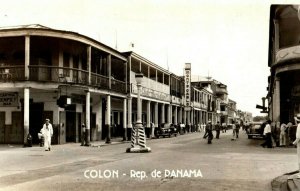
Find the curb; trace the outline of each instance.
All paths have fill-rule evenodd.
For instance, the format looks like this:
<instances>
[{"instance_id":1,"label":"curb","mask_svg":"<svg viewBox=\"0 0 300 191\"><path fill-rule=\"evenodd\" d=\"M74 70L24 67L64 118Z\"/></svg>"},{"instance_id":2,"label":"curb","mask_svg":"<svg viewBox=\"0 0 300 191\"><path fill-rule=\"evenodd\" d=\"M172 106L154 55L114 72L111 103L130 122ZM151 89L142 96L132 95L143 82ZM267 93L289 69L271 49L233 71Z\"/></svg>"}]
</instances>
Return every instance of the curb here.
<instances>
[{"instance_id":1,"label":"curb","mask_svg":"<svg viewBox=\"0 0 300 191\"><path fill-rule=\"evenodd\" d=\"M272 191L298 191L300 188L300 179L287 179L292 175L297 173L300 171L292 171L294 172L287 173L281 176L277 177L274 179L273 179L271 183Z\"/></svg>"}]
</instances>

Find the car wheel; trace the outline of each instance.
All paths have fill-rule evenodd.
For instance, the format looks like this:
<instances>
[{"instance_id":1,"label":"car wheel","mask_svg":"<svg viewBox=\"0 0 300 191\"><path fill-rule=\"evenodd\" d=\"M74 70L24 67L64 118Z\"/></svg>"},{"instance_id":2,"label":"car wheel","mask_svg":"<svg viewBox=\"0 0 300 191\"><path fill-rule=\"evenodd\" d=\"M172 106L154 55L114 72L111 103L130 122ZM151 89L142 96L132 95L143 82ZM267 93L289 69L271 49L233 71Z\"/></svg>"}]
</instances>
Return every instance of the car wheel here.
<instances>
[{"instance_id":1,"label":"car wheel","mask_svg":"<svg viewBox=\"0 0 300 191\"><path fill-rule=\"evenodd\" d=\"M248 139L252 139L252 136L250 135L248 135Z\"/></svg>"},{"instance_id":2,"label":"car wheel","mask_svg":"<svg viewBox=\"0 0 300 191\"><path fill-rule=\"evenodd\" d=\"M177 137L177 133L175 133L174 136Z\"/></svg>"}]
</instances>

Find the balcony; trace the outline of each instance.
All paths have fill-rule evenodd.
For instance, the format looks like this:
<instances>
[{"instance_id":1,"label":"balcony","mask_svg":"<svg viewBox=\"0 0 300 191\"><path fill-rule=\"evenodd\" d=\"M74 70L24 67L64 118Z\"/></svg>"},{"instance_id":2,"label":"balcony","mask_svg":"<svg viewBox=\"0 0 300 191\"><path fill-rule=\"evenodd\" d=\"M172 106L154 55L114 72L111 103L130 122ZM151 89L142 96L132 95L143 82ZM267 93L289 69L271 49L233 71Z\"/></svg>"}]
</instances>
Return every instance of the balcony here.
<instances>
[{"instance_id":1,"label":"balcony","mask_svg":"<svg viewBox=\"0 0 300 191\"><path fill-rule=\"evenodd\" d=\"M223 116L227 116L228 114L228 112L226 111L220 111L220 115Z\"/></svg>"},{"instance_id":2,"label":"balcony","mask_svg":"<svg viewBox=\"0 0 300 191\"><path fill-rule=\"evenodd\" d=\"M284 62L300 60L300 46L293 46L291 47L283 48L279 50L276 54L276 59L274 65L281 63L285 63Z\"/></svg>"},{"instance_id":3,"label":"balcony","mask_svg":"<svg viewBox=\"0 0 300 191\"><path fill-rule=\"evenodd\" d=\"M47 82L68 84L72 84L92 86L96 88L102 89L109 90L109 77L100 75L95 73L91 73L91 81L89 82L89 71L74 68L70 68L53 66L49 66L29 65L29 81ZM0 82L10 82L25 81L25 69L24 65L19 65L17 66L0 66ZM115 79L111 79L111 90L121 93L126 93L126 82L120 81Z\"/></svg>"},{"instance_id":4,"label":"balcony","mask_svg":"<svg viewBox=\"0 0 300 191\"><path fill-rule=\"evenodd\" d=\"M170 102L171 97L170 95L163 92L158 91L145 87L142 86L141 96L142 94L142 96L150 98L159 100L163 101ZM131 92L135 94L139 93L138 92L137 89L137 85L135 84L131 84Z\"/></svg>"}]
</instances>

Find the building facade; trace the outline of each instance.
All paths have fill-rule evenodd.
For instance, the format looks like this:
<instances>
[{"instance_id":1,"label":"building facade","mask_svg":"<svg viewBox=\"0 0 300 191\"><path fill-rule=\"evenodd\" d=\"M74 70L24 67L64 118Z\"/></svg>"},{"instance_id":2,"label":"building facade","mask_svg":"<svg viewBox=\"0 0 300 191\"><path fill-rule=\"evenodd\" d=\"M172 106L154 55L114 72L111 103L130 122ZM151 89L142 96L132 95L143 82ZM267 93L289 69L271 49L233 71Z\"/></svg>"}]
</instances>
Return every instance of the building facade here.
<instances>
[{"instance_id":1,"label":"building facade","mask_svg":"<svg viewBox=\"0 0 300 191\"><path fill-rule=\"evenodd\" d=\"M136 73L142 73L143 77L141 97L142 101L142 122L148 137L154 137L154 128L164 123L171 123L175 125L182 123L194 130L197 125L205 123L210 119L214 123L228 120L226 110L227 106L227 91L226 86L215 81L193 82L191 78L191 63L185 64L185 76L178 76L174 74L134 52L120 52L88 37L74 32L58 30L39 25L27 25L0 29L0 143L25 143L29 133L33 138L33 143L38 143L38 134L46 118L50 119L54 129L53 143L60 144L71 142L80 142L82 137L81 124L85 124L87 129L86 138L87 142L105 140L109 143L112 137L123 137L123 140L129 140L137 118L137 85L135 77Z\"/></svg>"},{"instance_id":2,"label":"building facade","mask_svg":"<svg viewBox=\"0 0 300 191\"><path fill-rule=\"evenodd\" d=\"M294 122L294 118L300 111L300 63L299 65L300 57L300 32L299 9L299 5L272 5L270 10L269 43L269 54L268 65L270 68L270 75L268 78L268 93L267 97L268 99L269 117L273 122L281 123Z\"/></svg>"}]
</instances>

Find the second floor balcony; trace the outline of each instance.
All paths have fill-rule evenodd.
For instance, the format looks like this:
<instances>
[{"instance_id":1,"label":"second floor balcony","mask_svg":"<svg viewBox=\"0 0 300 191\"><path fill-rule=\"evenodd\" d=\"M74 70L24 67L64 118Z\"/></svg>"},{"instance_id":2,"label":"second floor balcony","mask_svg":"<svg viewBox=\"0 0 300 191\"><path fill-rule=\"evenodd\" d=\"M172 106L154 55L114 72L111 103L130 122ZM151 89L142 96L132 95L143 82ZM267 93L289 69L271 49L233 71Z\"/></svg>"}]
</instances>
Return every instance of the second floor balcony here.
<instances>
[{"instance_id":1,"label":"second floor balcony","mask_svg":"<svg viewBox=\"0 0 300 191\"><path fill-rule=\"evenodd\" d=\"M120 93L126 93L126 82L125 82L111 78L111 89L109 84L110 80L109 77L94 73L84 70L74 68L70 68L53 66L49 66L29 65L29 77L30 78L26 79L25 74L25 69L24 65L16 65L12 66L0 66L0 82L20 82L25 81L46 82L66 84L81 85L91 86L97 88L107 90L111 90Z\"/></svg>"}]
</instances>

